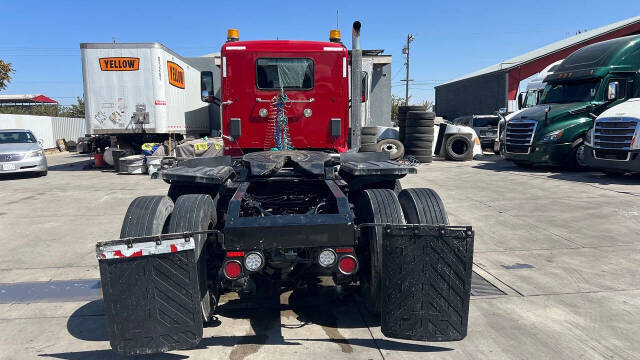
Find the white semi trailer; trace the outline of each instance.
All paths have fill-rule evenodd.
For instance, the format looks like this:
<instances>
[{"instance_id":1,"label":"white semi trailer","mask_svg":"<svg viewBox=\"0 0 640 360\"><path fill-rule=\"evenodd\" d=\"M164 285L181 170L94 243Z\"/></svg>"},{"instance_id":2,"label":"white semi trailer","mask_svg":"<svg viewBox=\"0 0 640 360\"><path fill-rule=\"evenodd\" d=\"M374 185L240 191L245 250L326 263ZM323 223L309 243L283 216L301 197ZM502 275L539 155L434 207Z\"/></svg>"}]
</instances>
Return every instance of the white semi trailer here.
<instances>
[{"instance_id":1,"label":"white semi trailer","mask_svg":"<svg viewBox=\"0 0 640 360\"><path fill-rule=\"evenodd\" d=\"M166 140L170 137L180 139L189 136L217 135L220 128L220 118L219 105L201 102L201 71L210 71L214 73L214 87L219 98L219 70L216 66L213 58L184 58L159 43L80 43L82 61L87 129L91 135L108 135L120 145L135 147L145 142Z\"/></svg>"}]
</instances>

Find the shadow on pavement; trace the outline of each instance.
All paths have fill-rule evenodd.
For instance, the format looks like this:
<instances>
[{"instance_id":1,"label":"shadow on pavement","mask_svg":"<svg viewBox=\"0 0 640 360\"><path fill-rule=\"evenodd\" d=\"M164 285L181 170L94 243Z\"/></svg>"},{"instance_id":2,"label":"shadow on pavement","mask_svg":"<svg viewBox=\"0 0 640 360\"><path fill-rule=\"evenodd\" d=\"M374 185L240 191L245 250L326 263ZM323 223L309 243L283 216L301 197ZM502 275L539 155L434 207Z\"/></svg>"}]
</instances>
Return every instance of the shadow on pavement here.
<instances>
[{"instance_id":1,"label":"shadow on pavement","mask_svg":"<svg viewBox=\"0 0 640 360\"><path fill-rule=\"evenodd\" d=\"M365 329L379 325L379 319L366 311L358 301L357 286L331 286L311 285L306 287L289 290L276 291L259 297L253 296L234 299L220 305L215 313L221 317L249 320L252 330L245 335L235 336L215 336L203 338L195 349L205 349L218 346L233 347L230 359L240 359L259 351L260 347L272 345L301 345L301 342L329 342L338 345L345 354L353 352L352 346L366 347L371 349L416 352L433 352L450 351L450 348L404 342L387 339L359 338L347 338L341 334L340 329ZM84 305L76 310L67 321L67 330L75 338L86 341L108 341L107 327L104 315L104 300L95 300ZM89 359L117 359L124 358L110 350L99 350L39 355L70 360ZM281 329L299 329L307 326L319 326L328 338L320 339L284 339ZM168 354L156 354L148 358L159 359L185 359L187 356ZM220 326L222 322L217 317L205 325L210 328ZM135 359L148 359L137 355Z\"/></svg>"},{"instance_id":2,"label":"shadow on pavement","mask_svg":"<svg viewBox=\"0 0 640 360\"><path fill-rule=\"evenodd\" d=\"M122 356L109 349L108 350L81 351L77 352L55 353L49 354L39 354L40 357L49 357L58 359L73 360L99 360L122 359L151 360L149 359L168 360L175 360L186 359L190 357L184 355L170 354L137 355L132 357Z\"/></svg>"}]
</instances>

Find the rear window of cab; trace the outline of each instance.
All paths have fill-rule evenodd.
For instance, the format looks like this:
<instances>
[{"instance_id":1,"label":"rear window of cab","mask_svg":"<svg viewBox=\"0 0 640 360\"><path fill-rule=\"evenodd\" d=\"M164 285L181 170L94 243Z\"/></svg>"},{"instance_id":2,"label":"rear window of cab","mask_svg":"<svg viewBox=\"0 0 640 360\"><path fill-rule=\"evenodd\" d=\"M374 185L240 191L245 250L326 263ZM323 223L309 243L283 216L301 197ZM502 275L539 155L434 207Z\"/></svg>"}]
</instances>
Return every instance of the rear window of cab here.
<instances>
[{"instance_id":1,"label":"rear window of cab","mask_svg":"<svg viewBox=\"0 0 640 360\"><path fill-rule=\"evenodd\" d=\"M309 90L313 88L314 84L314 63L312 59L306 58L259 58L256 62L256 80L257 88L261 90L277 90L281 89L290 90Z\"/></svg>"}]
</instances>

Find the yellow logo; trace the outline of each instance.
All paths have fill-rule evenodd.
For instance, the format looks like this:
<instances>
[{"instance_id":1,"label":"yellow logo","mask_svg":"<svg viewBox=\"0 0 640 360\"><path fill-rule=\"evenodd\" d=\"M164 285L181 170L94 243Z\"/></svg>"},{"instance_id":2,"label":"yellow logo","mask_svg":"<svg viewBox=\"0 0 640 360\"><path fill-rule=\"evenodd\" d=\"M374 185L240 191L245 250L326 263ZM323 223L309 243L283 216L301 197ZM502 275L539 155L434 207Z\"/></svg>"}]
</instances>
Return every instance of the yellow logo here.
<instances>
[{"instance_id":1,"label":"yellow logo","mask_svg":"<svg viewBox=\"0 0 640 360\"><path fill-rule=\"evenodd\" d=\"M173 62L168 61L168 79L170 84L179 88L184 89L185 85L184 70L180 66Z\"/></svg>"},{"instance_id":2,"label":"yellow logo","mask_svg":"<svg viewBox=\"0 0 640 360\"><path fill-rule=\"evenodd\" d=\"M139 70L139 58L123 57L112 57L108 58L99 58L100 67L102 71L134 71Z\"/></svg>"}]
</instances>

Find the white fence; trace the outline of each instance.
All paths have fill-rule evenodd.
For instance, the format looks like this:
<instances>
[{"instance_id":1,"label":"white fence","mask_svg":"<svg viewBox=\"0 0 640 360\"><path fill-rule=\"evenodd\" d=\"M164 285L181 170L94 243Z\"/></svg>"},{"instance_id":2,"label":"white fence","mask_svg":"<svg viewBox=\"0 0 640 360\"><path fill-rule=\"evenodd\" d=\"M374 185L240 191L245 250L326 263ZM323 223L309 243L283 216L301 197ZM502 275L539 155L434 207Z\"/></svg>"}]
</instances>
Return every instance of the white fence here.
<instances>
[{"instance_id":1,"label":"white fence","mask_svg":"<svg viewBox=\"0 0 640 360\"><path fill-rule=\"evenodd\" d=\"M56 147L56 139L76 140L80 137L86 135L86 124L84 118L70 118L43 116L27 115L0 114L0 129L27 129L33 132L36 137L41 140L43 148L47 149Z\"/></svg>"}]
</instances>

